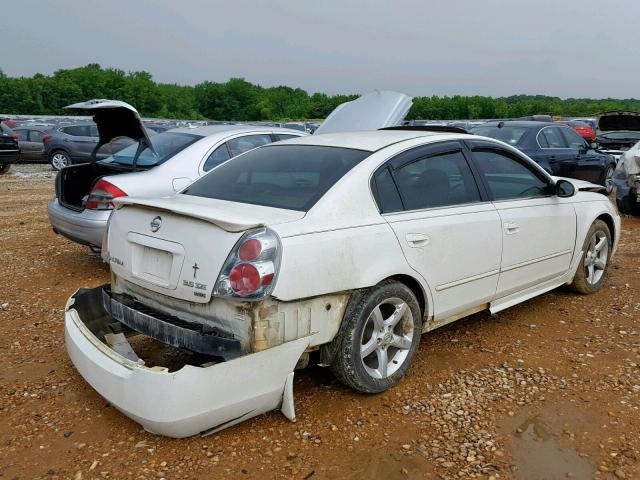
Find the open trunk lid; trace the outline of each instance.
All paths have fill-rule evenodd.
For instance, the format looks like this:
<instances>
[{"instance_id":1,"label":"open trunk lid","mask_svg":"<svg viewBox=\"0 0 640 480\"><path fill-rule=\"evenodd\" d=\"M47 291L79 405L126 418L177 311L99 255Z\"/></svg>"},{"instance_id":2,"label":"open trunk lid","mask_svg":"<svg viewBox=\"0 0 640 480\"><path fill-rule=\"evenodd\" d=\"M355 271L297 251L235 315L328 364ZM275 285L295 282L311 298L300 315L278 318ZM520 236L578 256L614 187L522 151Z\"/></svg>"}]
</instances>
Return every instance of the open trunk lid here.
<instances>
[{"instance_id":1,"label":"open trunk lid","mask_svg":"<svg viewBox=\"0 0 640 480\"><path fill-rule=\"evenodd\" d=\"M304 216L304 212L286 210L180 195L171 198L150 200L124 197L117 200L117 208L110 221L107 243L107 258L114 274L139 286L167 296L193 302L208 303L219 274L230 252L245 231L255 228L298 220Z\"/></svg>"},{"instance_id":2,"label":"open trunk lid","mask_svg":"<svg viewBox=\"0 0 640 480\"><path fill-rule=\"evenodd\" d=\"M404 94L391 91L376 91L361 96L355 100L341 104L333 110L313 134L338 133L342 132L376 130L399 125L405 117L412 105L412 98Z\"/></svg>"},{"instance_id":3,"label":"open trunk lid","mask_svg":"<svg viewBox=\"0 0 640 480\"><path fill-rule=\"evenodd\" d=\"M640 132L640 112L622 111L602 112L597 119L597 131L601 133L615 131L629 131Z\"/></svg>"},{"instance_id":4,"label":"open trunk lid","mask_svg":"<svg viewBox=\"0 0 640 480\"><path fill-rule=\"evenodd\" d=\"M141 148L147 145L153 152L153 147L147 132L137 111L133 106L121 101L102 99L95 99L66 106L65 109L86 115L92 115L98 129L99 139L94 150L91 163L70 166L60 171L56 180L56 195L60 203L67 208L77 211L84 210L83 200L89 193L96 180L105 175L111 175L131 171L131 167L111 165L104 163L95 162L95 153L103 146L121 137L127 137L140 144ZM121 148L127 146L123 142Z\"/></svg>"}]
</instances>

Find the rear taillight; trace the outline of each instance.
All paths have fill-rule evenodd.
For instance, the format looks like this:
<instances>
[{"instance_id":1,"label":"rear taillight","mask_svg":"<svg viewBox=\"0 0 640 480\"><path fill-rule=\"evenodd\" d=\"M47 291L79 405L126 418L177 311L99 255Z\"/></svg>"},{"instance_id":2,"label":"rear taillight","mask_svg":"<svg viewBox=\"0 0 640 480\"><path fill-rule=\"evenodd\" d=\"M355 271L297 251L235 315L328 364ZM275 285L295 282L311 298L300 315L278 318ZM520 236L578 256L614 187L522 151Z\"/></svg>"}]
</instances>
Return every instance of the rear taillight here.
<instances>
[{"instance_id":1,"label":"rear taillight","mask_svg":"<svg viewBox=\"0 0 640 480\"><path fill-rule=\"evenodd\" d=\"M270 294L273 289L279 268L281 251L280 241L275 233L267 228L258 229L244 234L229 255L216 282L213 293L218 296L239 298L251 300L259 300Z\"/></svg>"},{"instance_id":2,"label":"rear taillight","mask_svg":"<svg viewBox=\"0 0 640 480\"><path fill-rule=\"evenodd\" d=\"M127 194L116 186L105 180L101 179L94 185L85 202L85 206L87 209L100 210L109 210L114 208L113 199L120 197L127 196Z\"/></svg>"},{"instance_id":3,"label":"rear taillight","mask_svg":"<svg viewBox=\"0 0 640 480\"><path fill-rule=\"evenodd\" d=\"M48 141L52 139L54 137L51 135L46 134L48 135L44 135L42 139L43 143Z\"/></svg>"},{"instance_id":4,"label":"rear taillight","mask_svg":"<svg viewBox=\"0 0 640 480\"><path fill-rule=\"evenodd\" d=\"M17 133L13 133L12 136L12 138L16 141L20 140L19 139L19 137Z\"/></svg>"}]
</instances>

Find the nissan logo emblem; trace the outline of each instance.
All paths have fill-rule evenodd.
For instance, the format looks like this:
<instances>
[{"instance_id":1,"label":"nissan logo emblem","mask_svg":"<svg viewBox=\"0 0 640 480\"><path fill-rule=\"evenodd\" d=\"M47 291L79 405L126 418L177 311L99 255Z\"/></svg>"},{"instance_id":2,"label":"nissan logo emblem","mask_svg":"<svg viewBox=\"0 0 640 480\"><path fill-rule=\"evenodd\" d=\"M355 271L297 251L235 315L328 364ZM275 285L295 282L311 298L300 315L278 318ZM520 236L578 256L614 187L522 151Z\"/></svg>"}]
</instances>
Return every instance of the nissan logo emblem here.
<instances>
[{"instance_id":1,"label":"nissan logo emblem","mask_svg":"<svg viewBox=\"0 0 640 480\"><path fill-rule=\"evenodd\" d=\"M151 231L153 232L157 232L160 228L162 224L162 220L160 216L156 216L150 223Z\"/></svg>"}]
</instances>

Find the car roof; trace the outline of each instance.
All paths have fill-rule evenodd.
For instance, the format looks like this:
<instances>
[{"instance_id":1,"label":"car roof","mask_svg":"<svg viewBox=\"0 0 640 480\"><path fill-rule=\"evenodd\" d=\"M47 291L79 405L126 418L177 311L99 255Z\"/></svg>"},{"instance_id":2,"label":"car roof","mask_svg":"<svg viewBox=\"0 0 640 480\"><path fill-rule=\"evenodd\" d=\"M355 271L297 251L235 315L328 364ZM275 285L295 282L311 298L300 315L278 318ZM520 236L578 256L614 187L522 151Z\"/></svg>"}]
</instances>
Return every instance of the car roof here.
<instances>
[{"instance_id":1,"label":"car roof","mask_svg":"<svg viewBox=\"0 0 640 480\"><path fill-rule=\"evenodd\" d=\"M208 136L223 133L229 134L249 132L268 132L300 134L299 130L279 128L280 127L248 125L237 124L230 125L209 125L197 127L186 127L172 128L169 132L186 133L204 136Z\"/></svg>"},{"instance_id":2,"label":"car roof","mask_svg":"<svg viewBox=\"0 0 640 480\"><path fill-rule=\"evenodd\" d=\"M433 141L445 138L454 139L467 138L468 135L462 134L408 130L379 130L377 131L366 131L356 132L334 133L305 136L298 138L278 142L278 145L287 144L340 147L370 151L376 151L395 143L420 137L434 137Z\"/></svg>"},{"instance_id":3,"label":"car roof","mask_svg":"<svg viewBox=\"0 0 640 480\"><path fill-rule=\"evenodd\" d=\"M525 127L533 127L556 126L565 126L554 122L549 122L529 120L504 120L502 121L493 121L484 123L473 128L481 128L486 126L497 127L501 122L504 126Z\"/></svg>"}]
</instances>

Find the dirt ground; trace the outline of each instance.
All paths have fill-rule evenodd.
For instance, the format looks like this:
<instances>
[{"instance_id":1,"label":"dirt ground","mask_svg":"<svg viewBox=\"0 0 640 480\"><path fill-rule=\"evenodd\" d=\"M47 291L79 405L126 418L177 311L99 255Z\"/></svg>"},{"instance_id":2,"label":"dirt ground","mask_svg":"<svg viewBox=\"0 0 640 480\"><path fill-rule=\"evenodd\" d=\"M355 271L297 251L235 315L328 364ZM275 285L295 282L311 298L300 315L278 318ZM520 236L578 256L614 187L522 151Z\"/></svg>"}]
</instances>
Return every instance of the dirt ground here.
<instances>
[{"instance_id":1,"label":"dirt ground","mask_svg":"<svg viewBox=\"0 0 640 480\"><path fill-rule=\"evenodd\" d=\"M131 479L278 478L313 479L335 478L406 479L433 478L535 479L640 478L640 218L623 218L621 242L603 290L591 296L579 296L561 288L495 315L479 314L423 336L417 359L400 386L380 395L364 396L339 385L328 370L315 367L297 373L294 387L298 419L294 424L275 411L211 436L176 440L150 435L111 406L83 381L66 355L63 331L63 308L68 297L79 287L96 286L109 280L106 266L86 249L53 234L47 221L46 206L54 193L54 177L46 167L14 167L13 174L0 176L0 479L87 479L94 478Z\"/></svg>"}]
</instances>

